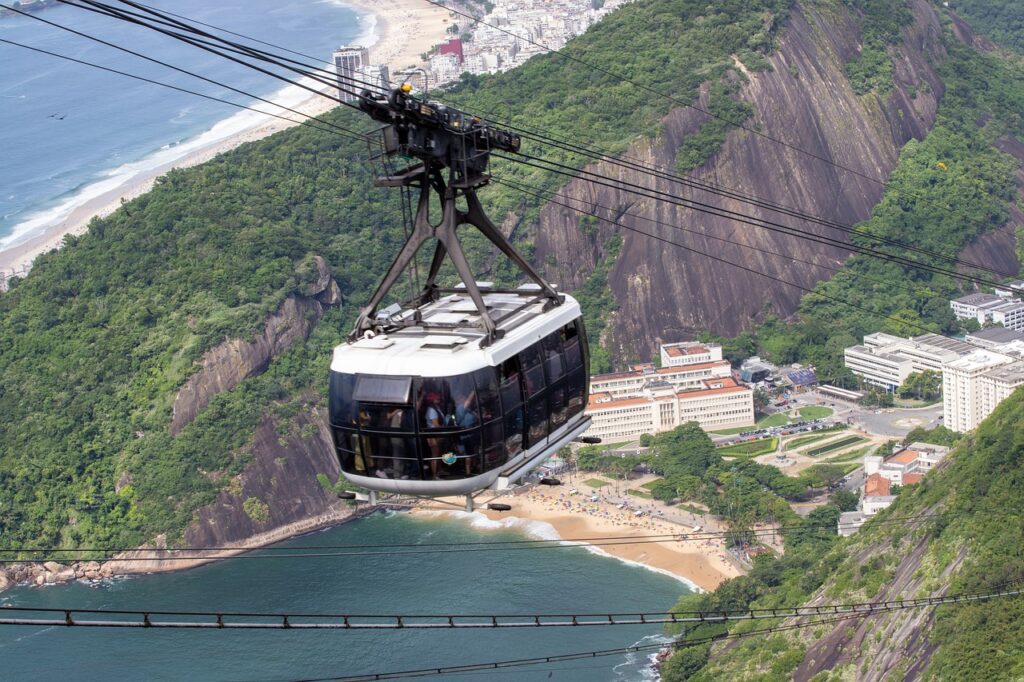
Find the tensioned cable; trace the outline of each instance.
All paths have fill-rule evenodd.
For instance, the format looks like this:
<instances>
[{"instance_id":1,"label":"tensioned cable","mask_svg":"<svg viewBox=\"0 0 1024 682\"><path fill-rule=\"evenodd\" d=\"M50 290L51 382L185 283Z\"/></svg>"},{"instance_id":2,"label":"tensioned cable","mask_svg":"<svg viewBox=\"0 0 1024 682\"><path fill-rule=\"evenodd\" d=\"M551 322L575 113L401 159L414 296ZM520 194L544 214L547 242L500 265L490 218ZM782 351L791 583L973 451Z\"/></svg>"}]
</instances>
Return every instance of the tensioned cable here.
<instances>
[{"instance_id":1,"label":"tensioned cable","mask_svg":"<svg viewBox=\"0 0 1024 682\"><path fill-rule=\"evenodd\" d=\"M729 188L716 189L714 184L669 172L626 157L615 158L606 150L569 143L550 136L495 121L488 121L496 125L504 125L530 139L568 151L636 170L681 183L689 187L703 190L724 198L730 198L838 230L911 251L940 258L961 265L978 269L1002 276L1011 276L993 268L890 238L869 233L851 226L798 211L789 207L754 197L749 197ZM333 75L322 67L311 65L233 42L197 29L186 22L169 20L165 14L187 19L172 13L163 13L146 5L128 0L119 0L124 4L143 9L160 18L156 20L169 25L173 25L208 37L234 47L237 51L278 65L310 78L317 78L310 70ZM316 58L204 23L208 27L262 43L318 62ZM378 88L378 84L365 82L350 76L349 81L374 89ZM108 5L90 0L81 0L90 4L109 7ZM300 69L281 63L281 59L304 68ZM139 18L144 16L134 13L128 13ZM358 94L350 90L348 94Z\"/></svg>"},{"instance_id":2,"label":"tensioned cable","mask_svg":"<svg viewBox=\"0 0 1024 682\"><path fill-rule=\"evenodd\" d=\"M844 272L842 264L835 266L804 259L791 255L757 247L708 233L703 232L628 211L622 211L587 199L570 196L518 181L495 177L494 181L524 192L536 192L545 196L555 197L591 206L595 209L600 209L622 217L627 216L663 227L696 235L700 237L733 245L742 248L783 259L790 262L796 262L835 273ZM851 276L891 287L893 282L880 279L864 273L847 270ZM899 282L908 287L913 287L920 292L927 291L928 287L924 284L913 282Z\"/></svg>"},{"instance_id":3,"label":"tensioned cable","mask_svg":"<svg viewBox=\"0 0 1024 682\"><path fill-rule=\"evenodd\" d=\"M775 536L794 531L809 531L824 529L860 527L860 524L845 524L833 523L781 525L773 528L652 534L560 539L488 540L432 543L344 544L312 545L297 547L285 547L275 546L255 548L237 546L165 548L161 549L76 547L66 548L12 548L0 550L0 554L22 553L55 554L101 552L106 554L160 552L233 552L272 551L278 554L254 556L250 558L283 558L337 556L391 556L405 553L442 553L451 549L463 551L491 551L507 549L537 549L596 546L620 544L638 544L680 542L699 542L726 538L738 535L760 537ZM872 521L874 525L902 525L914 521L924 521L955 516L947 512L932 513L888 518L879 517ZM383 551L319 555L308 553L329 550L379 550ZM160 561L193 558L216 558L212 557L184 557L172 555L150 559ZM122 558L108 558L104 561L148 560L133 556ZM0 562L16 563L16 560L0 559ZM20 562L37 562L41 559L33 559ZM1008 513L1003 516L1013 517L1017 515ZM408 552L398 550L417 550Z\"/></svg>"},{"instance_id":4,"label":"tensioned cable","mask_svg":"<svg viewBox=\"0 0 1024 682\"><path fill-rule=\"evenodd\" d=\"M132 55L174 70L237 93L307 118L313 118L303 112L212 79L174 65L77 30L18 9L5 4L0 4L1 7L43 23ZM366 134L351 130L336 124L318 119L324 125L355 137L365 138Z\"/></svg>"},{"instance_id":5,"label":"tensioned cable","mask_svg":"<svg viewBox=\"0 0 1024 682\"><path fill-rule=\"evenodd\" d=\"M589 215L608 223L636 233L650 239L667 244L733 267L761 276L767 280L792 287L806 293L868 313L872 316L898 323L914 329L918 329L928 334L934 334L950 339L954 338L936 331L924 325L916 323L848 301L838 297L823 293L777 276L712 254L650 233L615 220L609 220L579 208L558 202L552 201L551 203L585 215ZM980 345L964 342L979 348L984 347ZM500 184L503 180L494 180ZM527 194L532 194L524 190L520 190Z\"/></svg>"},{"instance_id":6,"label":"tensioned cable","mask_svg":"<svg viewBox=\"0 0 1024 682\"><path fill-rule=\"evenodd\" d=\"M756 129L703 109L693 104L682 101L661 90L642 84L623 75L597 65L592 64L580 58L567 53L563 50L557 50L527 37L521 36L499 26L493 25L460 10L447 6L438 0L424 0L429 4L439 7L458 15L511 36L586 67L591 70L599 72L665 99L675 104L695 110L793 150L884 187L886 180L880 180L848 167L842 165L828 158L818 155L776 138Z\"/></svg>"},{"instance_id":7,"label":"tensioned cable","mask_svg":"<svg viewBox=\"0 0 1024 682\"><path fill-rule=\"evenodd\" d=\"M834 623L866 618L866 614L862 615L818 619L806 622L768 627L741 633L724 633L702 638L653 644L639 644L620 648L493 662L392 672L316 678L290 678L288 682L362 682L470 673L484 674L498 672L504 669L554 663L585 660L634 653L642 653L667 649L677 650L724 640L738 639L763 634L771 634Z\"/></svg>"},{"instance_id":8,"label":"tensioned cable","mask_svg":"<svg viewBox=\"0 0 1024 682\"><path fill-rule=\"evenodd\" d=\"M964 281L985 286L1000 287L1001 283L888 253L865 246L849 243L832 237L803 231L787 225L698 201L676 196L667 192L585 170L545 158L528 155L521 152L515 157L493 152L493 156L545 171L679 206L702 213L798 238L898 264L908 268L944 275Z\"/></svg>"},{"instance_id":9,"label":"tensioned cable","mask_svg":"<svg viewBox=\"0 0 1024 682\"><path fill-rule=\"evenodd\" d=\"M714 624L739 621L825 616L863 615L944 605L965 604L1024 595L1023 589L1001 589L997 591L962 593L932 597L805 606L742 609L737 611L678 611L635 613L628 612L567 614L560 613L526 614L372 614L250 612L70 608L3 605L0 609L0 625L89 627L106 628L355 630L464 629L488 629L620 626L662 624ZM62 614L60 618L32 618L6 617L7 613ZM89 616L132 616L132 620L78 619L76 615ZM1019 586L1022 581L1012 581L1006 586ZM204 620L163 620L181 618Z\"/></svg>"},{"instance_id":10,"label":"tensioned cable","mask_svg":"<svg viewBox=\"0 0 1024 682\"><path fill-rule=\"evenodd\" d=\"M1 38L0 42L51 56L137 80L232 106L238 108L269 116L292 123L312 127L323 132L341 134L348 139L361 140L365 138L342 134L325 127L317 126L317 118L308 118L304 120L297 120L266 111L170 84L72 57L36 47Z\"/></svg>"}]
</instances>

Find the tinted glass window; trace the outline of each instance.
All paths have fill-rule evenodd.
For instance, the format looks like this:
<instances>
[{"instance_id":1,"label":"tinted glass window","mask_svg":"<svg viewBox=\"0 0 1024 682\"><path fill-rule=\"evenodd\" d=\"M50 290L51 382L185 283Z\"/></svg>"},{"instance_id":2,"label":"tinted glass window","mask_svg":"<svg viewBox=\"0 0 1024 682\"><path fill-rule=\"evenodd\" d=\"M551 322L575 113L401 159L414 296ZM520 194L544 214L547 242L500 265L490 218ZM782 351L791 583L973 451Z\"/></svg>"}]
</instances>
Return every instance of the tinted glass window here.
<instances>
[{"instance_id":1,"label":"tinted glass window","mask_svg":"<svg viewBox=\"0 0 1024 682\"><path fill-rule=\"evenodd\" d=\"M585 380L586 382L585 368L582 366L570 372L567 381L567 393L566 397L568 413L569 417L575 416L584 410L586 398L585 393Z\"/></svg>"},{"instance_id":2,"label":"tinted glass window","mask_svg":"<svg viewBox=\"0 0 1024 682\"><path fill-rule=\"evenodd\" d=\"M444 427L446 415L454 413L454 408L447 393L446 382L442 379L424 379L416 385L415 395L417 416L420 430L439 429Z\"/></svg>"},{"instance_id":3,"label":"tinted glass window","mask_svg":"<svg viewBox=\"0 0 1024 682\"><path fill-rule=\"evenodd\" d=\"M488 471L503 465L507 460L507 456L505 444L503 437L503 428L502 421L498 420L484 427L482 431L483 459L483 470Z\"/></svg>"},{"instance_id":4,"label":"tinted glass window","mask_svg":"<svg viewBox=\"0 0 1024 682\"><path fill-rule=\"evenodd\" d=\"M330 381L330 408L331 422L336 425L351 425L356 423L356 410L352 395L355 383L355 375L331 372Z\"/></svg>"},{"instance_id":5,"label":"tinted glass window","mask_svg":"<svg viewBox=\"0 0 1024 682\"><path fill-rule=\"evenodd\" d=\"M544 439L548 433L547 402L544 398L532 400L529 404L528 413L528 430L527 447L532 447Z\"/></svg>"},{"instance_id":6,"label":"tinted glass window","mask_svg":"<svg viewBox=\"0 0 1024 682\"><path fill-rule=\"evenodd\" d=\"M533 396L542 391L545 385L544 376L544 368L539 365L525 371L525 385L527 397Z\"/></svg>"},{"instance_id":7,"label":"tinted glass window","mask_svg":"<svg viewBox=\"0 0 1024 682\"><path fill-rule=\"evenodd\" d=\"M532 345L519 353L520 362L522 369L528 369L540 365L542 361L538 345Z\"/></svg>"},{"instance_id":8,"label":"tinted glass window","mask_svg":"<svg viewBox=\"0 0 1024 682\"><path fill-rule=\"evenodd\" d=\"M485 423L501 416L501 412L499 400L499 388L497 368L484 368L474 373L480 416L480 420Z\"/></svg>"},{"instance_id":9,"label":"tinted glass window","mask_svg":"<svg viewBox=\"0 0 1024 682\"><path fill-rule=\"evenodd\" d=\"M574 369L582 364L582 355L578 338L574 338L566 342L565 347L565 352L566 366L568 370Z\"/></svg>"},{"instance_id":10,"label":"tinted glass window","mask_svg":"<svg viewBox=\"0 0 1024 682\"><path fill-rule=\"evenodd\" d=\"M358 401L385 403L408 403L411 383L411 377L406 376L402 377L385 376L357 375L356 383L353 398Z\"/></svg>"},{"instance_id":11,"label":"tinted glass window","mask_svg":"<svg viewBox=\"0 0 1024 682\"><path fill-rule=\"evenodd\" d=\"M451 397L451 411L444 414L444 422L446 426L452 426L463 429L479 426L480 420L476 388L472 375L468 374L447 379L448 392Z\"/></svg>"},{"instance_id":12,"label":"tinted glass window","mask_svg":"<svg viewBox=\"0 0 1024 682\"><path fill-rule=\"evenodd\" d=\"M553 383L559 379L564 375L564 368L562 354L562 331L556 331L543 339L541 346L542 353L547 374L547 379L549 384Z\"/></svg>"},{"instance_id":13,"label":"tinted glass window","mask_svg":"<svg viewBox=\"0 0 1024 682\"><path fill-rule=\"evenodd\" d=\"M505 415L505 427L504 431L505 441L505 453L507 457L512 457L519 453L523 446L525 422L524 421L524 411L522 405L518 405L510 411L506 406Z\"/></svg>"},{"instance_id":14,"label":"tinted glass window","mask_svg":"<svg viewBox=\"0 0 1024 682\"><path fill-rule=\"evenodd\" d=\"M550 428L553 431L566 423L567 417L566 392L565 382L563 382L548 390L548 404L550 423Z\"/></svg>"},{"instance_id":15,"label":"tinted glass window","mask_svg":"<svg viewBox=\"0 0 1024 682\"><path fill-rule=\"evenodd\" d=\"M420 478L420 468L415 446L414 436L388 436L361 434L360 439L362 454L362 460L366 469L366 475L380 478L409 480Z\"/></svg>"},{"instance_id":16,"label":"tinted glass window","mask_svg":"<svg viewBox=\"0 0 1024 682\"><path fill-rule=\"evenodd\" d=\"M421 442L425 467L425 478L429 479L442 480L466 477L467 468L471 469L473 462L467 462L467 455L460 455L460 449L466 446L460 436L448 435L440 435L433 437L422 437Z\"/></svg>"},{"instance_id":17,"label":"tinted glass window","mask_svg":"<svg viewBox=\"0 0 1024 682\"><path fill-rule=\"evenodd\" d=\"M389 405L360 403L359 408L360 422L360 428L374 431L391 430L407 432L413 432L413 411L411 405Z\"/></svg>"}]
</instances>

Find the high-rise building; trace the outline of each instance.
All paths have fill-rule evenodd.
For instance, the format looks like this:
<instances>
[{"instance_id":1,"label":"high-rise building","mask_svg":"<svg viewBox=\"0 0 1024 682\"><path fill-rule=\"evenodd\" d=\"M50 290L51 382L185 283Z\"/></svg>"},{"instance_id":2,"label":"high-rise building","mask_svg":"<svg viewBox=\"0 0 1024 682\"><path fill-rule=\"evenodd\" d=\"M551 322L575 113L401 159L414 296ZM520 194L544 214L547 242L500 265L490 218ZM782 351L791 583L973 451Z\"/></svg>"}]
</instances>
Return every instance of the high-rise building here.
<instances>
[{"instance_id":1,"label":"high-rise building","mask_svg":"<svg viewBox=\"0 0 1024 682\"><path fill-rule=\"evenodd\" d=\"M365 88L364 82L364 67L369 66L368 49L359 45L341 46L333 53L333 57L338 83L340 98L346 102L352 102L358 99L358 93Z\"/></svg>"},{"instance_id":2,"label":"high-rise building","mask_svg":"<svg viewBox=\"0 0 1024 682\"><path fill-rule=\"evenodd\" d=\"M1011 356L987 350L979 350L943 366L943 385L945 425L954 431L963 432L973 429L993 411L1003 399L1024 382L1024 362L1017 361Z\"/></svg>"}]
</instances>

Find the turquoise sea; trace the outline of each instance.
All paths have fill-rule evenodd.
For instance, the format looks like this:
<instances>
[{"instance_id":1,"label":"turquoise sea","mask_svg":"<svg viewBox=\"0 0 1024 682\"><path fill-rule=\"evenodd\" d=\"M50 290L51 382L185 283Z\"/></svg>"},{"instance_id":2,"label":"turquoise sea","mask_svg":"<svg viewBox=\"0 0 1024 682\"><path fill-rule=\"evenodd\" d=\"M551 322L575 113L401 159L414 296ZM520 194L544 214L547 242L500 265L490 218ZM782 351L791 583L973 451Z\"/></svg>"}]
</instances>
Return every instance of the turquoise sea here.
<instances>
[{"instance_id":1,"label":"turquoise sea","mask_svg":"<svg viewBox=\"0 0 1024 682\"><path fill-rule=\"evenodd\" d=\"M665 611L688 587L676 579L579 548L557 549L321 558L234 559L178 573L116 579L91 586L81 583L41 588L20 587L0 594L0 614L7 603L21 606L296 613L429 614L509 614ZM0 680L290 680L400 671L590 651L666 641L659 625L493 630L269 631L100 629L24 626L0 626ZM390 512L291 540L284 546L449 543L523 539L526 531L533 537L551 537L550 525L514 520L496 524L479 515L454 514L428 518ZM451 675L431 679L600 681L654 679L648 652L529 667Z\"/></svg>"},{"instance_id":2,"label":"turquoise sea","mask_svg":"<svg viewBox=\"0 0 1024 682\"><path fill-rule=\"evenodd\" d=\"M255 114L212 101L91 68L0 42L0 229L0 249L10 247L66 219L74 208L116 187L134 174L175 160L201 141L212 142L245 128ZM367 44L375 40L373 15L361 15L340 0L149 0L147 4L321 58L326 64L337 46L355 41ZM40 10L35 16L134 50L261 97L294 103L307 97L303 90L286 91L285 83L148 30L66 5L57 5ZM248 105L257 101L24 16L0 16L0 39L28 45Z\"/></svg>"}]
</instances>

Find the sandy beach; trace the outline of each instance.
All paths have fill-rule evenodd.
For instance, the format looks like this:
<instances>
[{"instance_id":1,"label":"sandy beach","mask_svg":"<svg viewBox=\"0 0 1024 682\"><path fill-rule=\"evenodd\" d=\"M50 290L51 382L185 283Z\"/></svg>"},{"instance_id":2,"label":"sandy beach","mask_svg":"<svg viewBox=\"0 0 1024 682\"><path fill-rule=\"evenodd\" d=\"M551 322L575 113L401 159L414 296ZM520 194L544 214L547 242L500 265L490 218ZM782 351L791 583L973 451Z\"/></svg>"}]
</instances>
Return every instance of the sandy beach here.
<instances>
[{"instance_id":1,"label":"sandy beach","mask_svg":"<svg viewBox=\"0 0 1024 682\"><path fill-rule=\"evenodd\" d=\"M0 275L24 274L36 256L61 246L65 236L85 233L92 217L104 217L114 212L123 203L149 191L157 178L172 169L195 166L247 142L257 140L296 124L268 116L259 116L245 129L192 150L186 154L165 164L138 173L117 186L83 203L58 222L46 226L35 235L0 252ZM450 23L449 12L418 0L345 0L345 4L376 16L375 41L370 47L370 62L388 64L391 73L420 64L420 56L445 38L445 32ZM322 114L335 106L336 102L319 95L313 95L292 108L310 116ZM297 118L295 114L274 109L276 113Z\"/></svg>"},{"instance_id":2,"label":"sandy beach","mask_svg":"<svg viewBox=\"0 0 1024 682\"><path fill-rule=\"evenodd\" d=\"M498 512L484 510L480 512L495 521L504 521L512 517L523 520L544 522L553 527L561 539L621 538L661 535L674 536L689 532L691 528L649 514L638 517L630 510L621 510L606 498L593 503L590 497L570 494L566 486L556 488L533 488L526 493L498 500L512 505L512 512ZM690 540L669 538L664 542L646 542L639 544L615 544L598 547L600 552L670 574L702 590L712 590L725 580L741 575L740 569L727 558L724 542L720 540ZM429 504L423 506L432 510L444 508Z\"/></svg>"}]
</instances>

